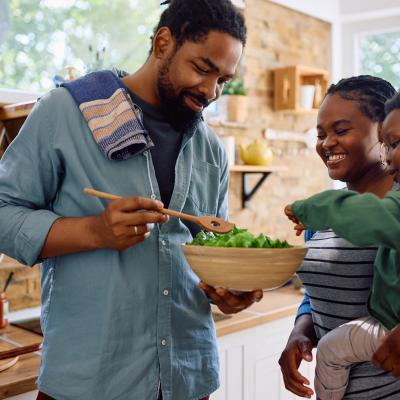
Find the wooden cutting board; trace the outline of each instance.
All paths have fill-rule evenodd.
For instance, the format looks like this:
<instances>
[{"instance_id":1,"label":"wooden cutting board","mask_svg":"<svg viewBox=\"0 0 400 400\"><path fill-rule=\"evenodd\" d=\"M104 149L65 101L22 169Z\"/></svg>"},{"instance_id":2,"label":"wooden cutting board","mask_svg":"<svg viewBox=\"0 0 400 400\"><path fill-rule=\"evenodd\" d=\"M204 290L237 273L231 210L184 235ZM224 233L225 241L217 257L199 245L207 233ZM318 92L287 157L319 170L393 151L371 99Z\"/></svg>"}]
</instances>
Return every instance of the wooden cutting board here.
<instances>
[{"instance_id":1,"label":"wooden cutting board","mask_svg":"<svg viewBox=\"0 0 400 400\"><path fill-rule=\"evenodd\" d=\"M0 361L0 372L5 370L11 367L16 364L19 358L20 357L15 357L7 359L1 360ZM0 337L0 352L13 349L17 346L13 346L13 345L6 342Z\"/></svg>"},{"instance_id":2,"label":"wooden cutting board","mask_svg":"<svg viewBox=\"0 0 400 400\"><path fill-rule=\"evenodd\" d=\"M18 362L11 367L1 372L0 373L0 399L4 399L37 389L36 385L36 381L38 377L41 359L40 355L36 352L22 355L19 358ZM0 330L0 336L3 340L0 339L0 344L6 349L14 346L4 342L8 341L12 341L24 346L33 344L42 341L44 337L12 325L10 325L5 328Z\"/></svg>"}]
</instances>

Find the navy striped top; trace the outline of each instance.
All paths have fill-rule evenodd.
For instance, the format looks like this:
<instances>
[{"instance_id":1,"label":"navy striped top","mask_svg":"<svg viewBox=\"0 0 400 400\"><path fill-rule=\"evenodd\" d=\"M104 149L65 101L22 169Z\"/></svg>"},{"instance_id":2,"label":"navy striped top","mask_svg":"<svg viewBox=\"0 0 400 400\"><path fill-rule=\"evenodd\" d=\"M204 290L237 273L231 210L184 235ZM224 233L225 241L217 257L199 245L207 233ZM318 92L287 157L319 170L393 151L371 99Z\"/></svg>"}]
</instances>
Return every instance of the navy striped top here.
<instances>
[{"instance_id":1,"label":"navy striped top","mask_svg":"<svg viewBox=\"0 0 400 400\"><path fill-rule=\"evenodd\" d=\"M298 273L309 295L309 299L306 298L299 310L300 314L308 313L307 301L310 302L311 312L317 337L320 338L333 329L342 324L354 319L368 315L367 302L373 279L374 262L377 248L373 247L358 247L337 236L332 230L316 232L306 244L309 249ZM377 400L381 399L400 400L400 379L394 377L371 363L362 363L352 366L349 383L344 400L360 399Z\"/></svg>"}]
</instances>

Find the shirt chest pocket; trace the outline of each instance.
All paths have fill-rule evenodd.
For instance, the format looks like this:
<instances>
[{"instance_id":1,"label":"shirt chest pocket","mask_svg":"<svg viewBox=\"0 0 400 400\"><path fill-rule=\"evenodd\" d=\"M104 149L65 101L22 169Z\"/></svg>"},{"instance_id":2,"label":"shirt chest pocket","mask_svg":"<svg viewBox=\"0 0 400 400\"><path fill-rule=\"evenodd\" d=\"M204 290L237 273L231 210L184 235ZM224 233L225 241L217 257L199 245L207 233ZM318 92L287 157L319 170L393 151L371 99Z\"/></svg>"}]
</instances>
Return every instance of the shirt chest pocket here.
<instances>
[{"instance_id":1,"label":"shirt chest pocket","mask_svg":"<svg viewBox=\"0 0 400 400\"><path fill-rule=\"evenodd\" d=\"M203 215L216 215L218 206L220 175L220 169L219 167L200 160L195 160L193 163L191 179L189 185L188 196L183 209L184 212Z\"/></svg>"}]
</instances>

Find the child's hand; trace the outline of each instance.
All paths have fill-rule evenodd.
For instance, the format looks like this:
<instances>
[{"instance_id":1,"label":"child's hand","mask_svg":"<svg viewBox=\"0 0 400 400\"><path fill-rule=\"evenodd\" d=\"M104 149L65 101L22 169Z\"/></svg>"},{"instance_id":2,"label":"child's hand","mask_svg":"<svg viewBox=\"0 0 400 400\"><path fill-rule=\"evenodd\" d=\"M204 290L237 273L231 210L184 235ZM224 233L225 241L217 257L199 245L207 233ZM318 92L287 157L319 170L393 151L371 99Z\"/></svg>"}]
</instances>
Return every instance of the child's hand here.
<instances>
[{"instance_id":1,"label":"child's hand","mask_svg":"<svg viewBox=\"0 0 400 400\"><path fill-rule=\"evenodd\" d=\"M286 215L295 225L294 229L296 232L296 236L300 236L302 232L306 229L305 227L292 211L292 205L287 205L284 210L284 211Z\"/></svg>"},{"instance_id":2,"label":"child's hand","mask_svg":"<svg viewBox=\"0 0 400 400\"><path fill-rule=\"evenodd\" d=\"M284 212L289 219L296 224L299 224L300 222L299 220L293 212L292 209L292 205L290 204L285 207Z\"/></svg>"},{"instance_id":3,"label":"child's hand","mask_svg":"<svg viewBox=\"0 0 400 400\"><path fill-rule=\"evenodd\" d=\"M380 366L387 371L391 372L395 377L400 377L400 325L398 325L384 337L384 339L382 343L374 355L372 361Z\"/></svg>"}]
</instances>

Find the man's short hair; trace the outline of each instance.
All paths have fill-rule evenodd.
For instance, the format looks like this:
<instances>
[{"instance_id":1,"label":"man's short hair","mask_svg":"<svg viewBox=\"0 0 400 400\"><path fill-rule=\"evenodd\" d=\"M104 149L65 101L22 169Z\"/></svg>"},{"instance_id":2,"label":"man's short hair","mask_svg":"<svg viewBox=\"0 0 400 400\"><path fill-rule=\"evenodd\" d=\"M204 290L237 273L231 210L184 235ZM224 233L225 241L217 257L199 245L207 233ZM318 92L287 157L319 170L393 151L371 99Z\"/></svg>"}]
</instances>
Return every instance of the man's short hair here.
<instances>
[{"instance_id":1,"label":"man's short hair","mask_svg":"<svg viewBox=\"0 0 400 400\"><path fill-rule=\"evenodd\" d=\"M246 42L246 28L244 18L238 9L232 4L231 0L167 0L161 4L169 4L168 8L163 11L159 22L154 31L154 36L161 27L168 27L176 41L177 47L179 47L186 41L198 42L205 38L211 30L226 33L239 40L244 46Z\"/></svg>"}]
</instances>

